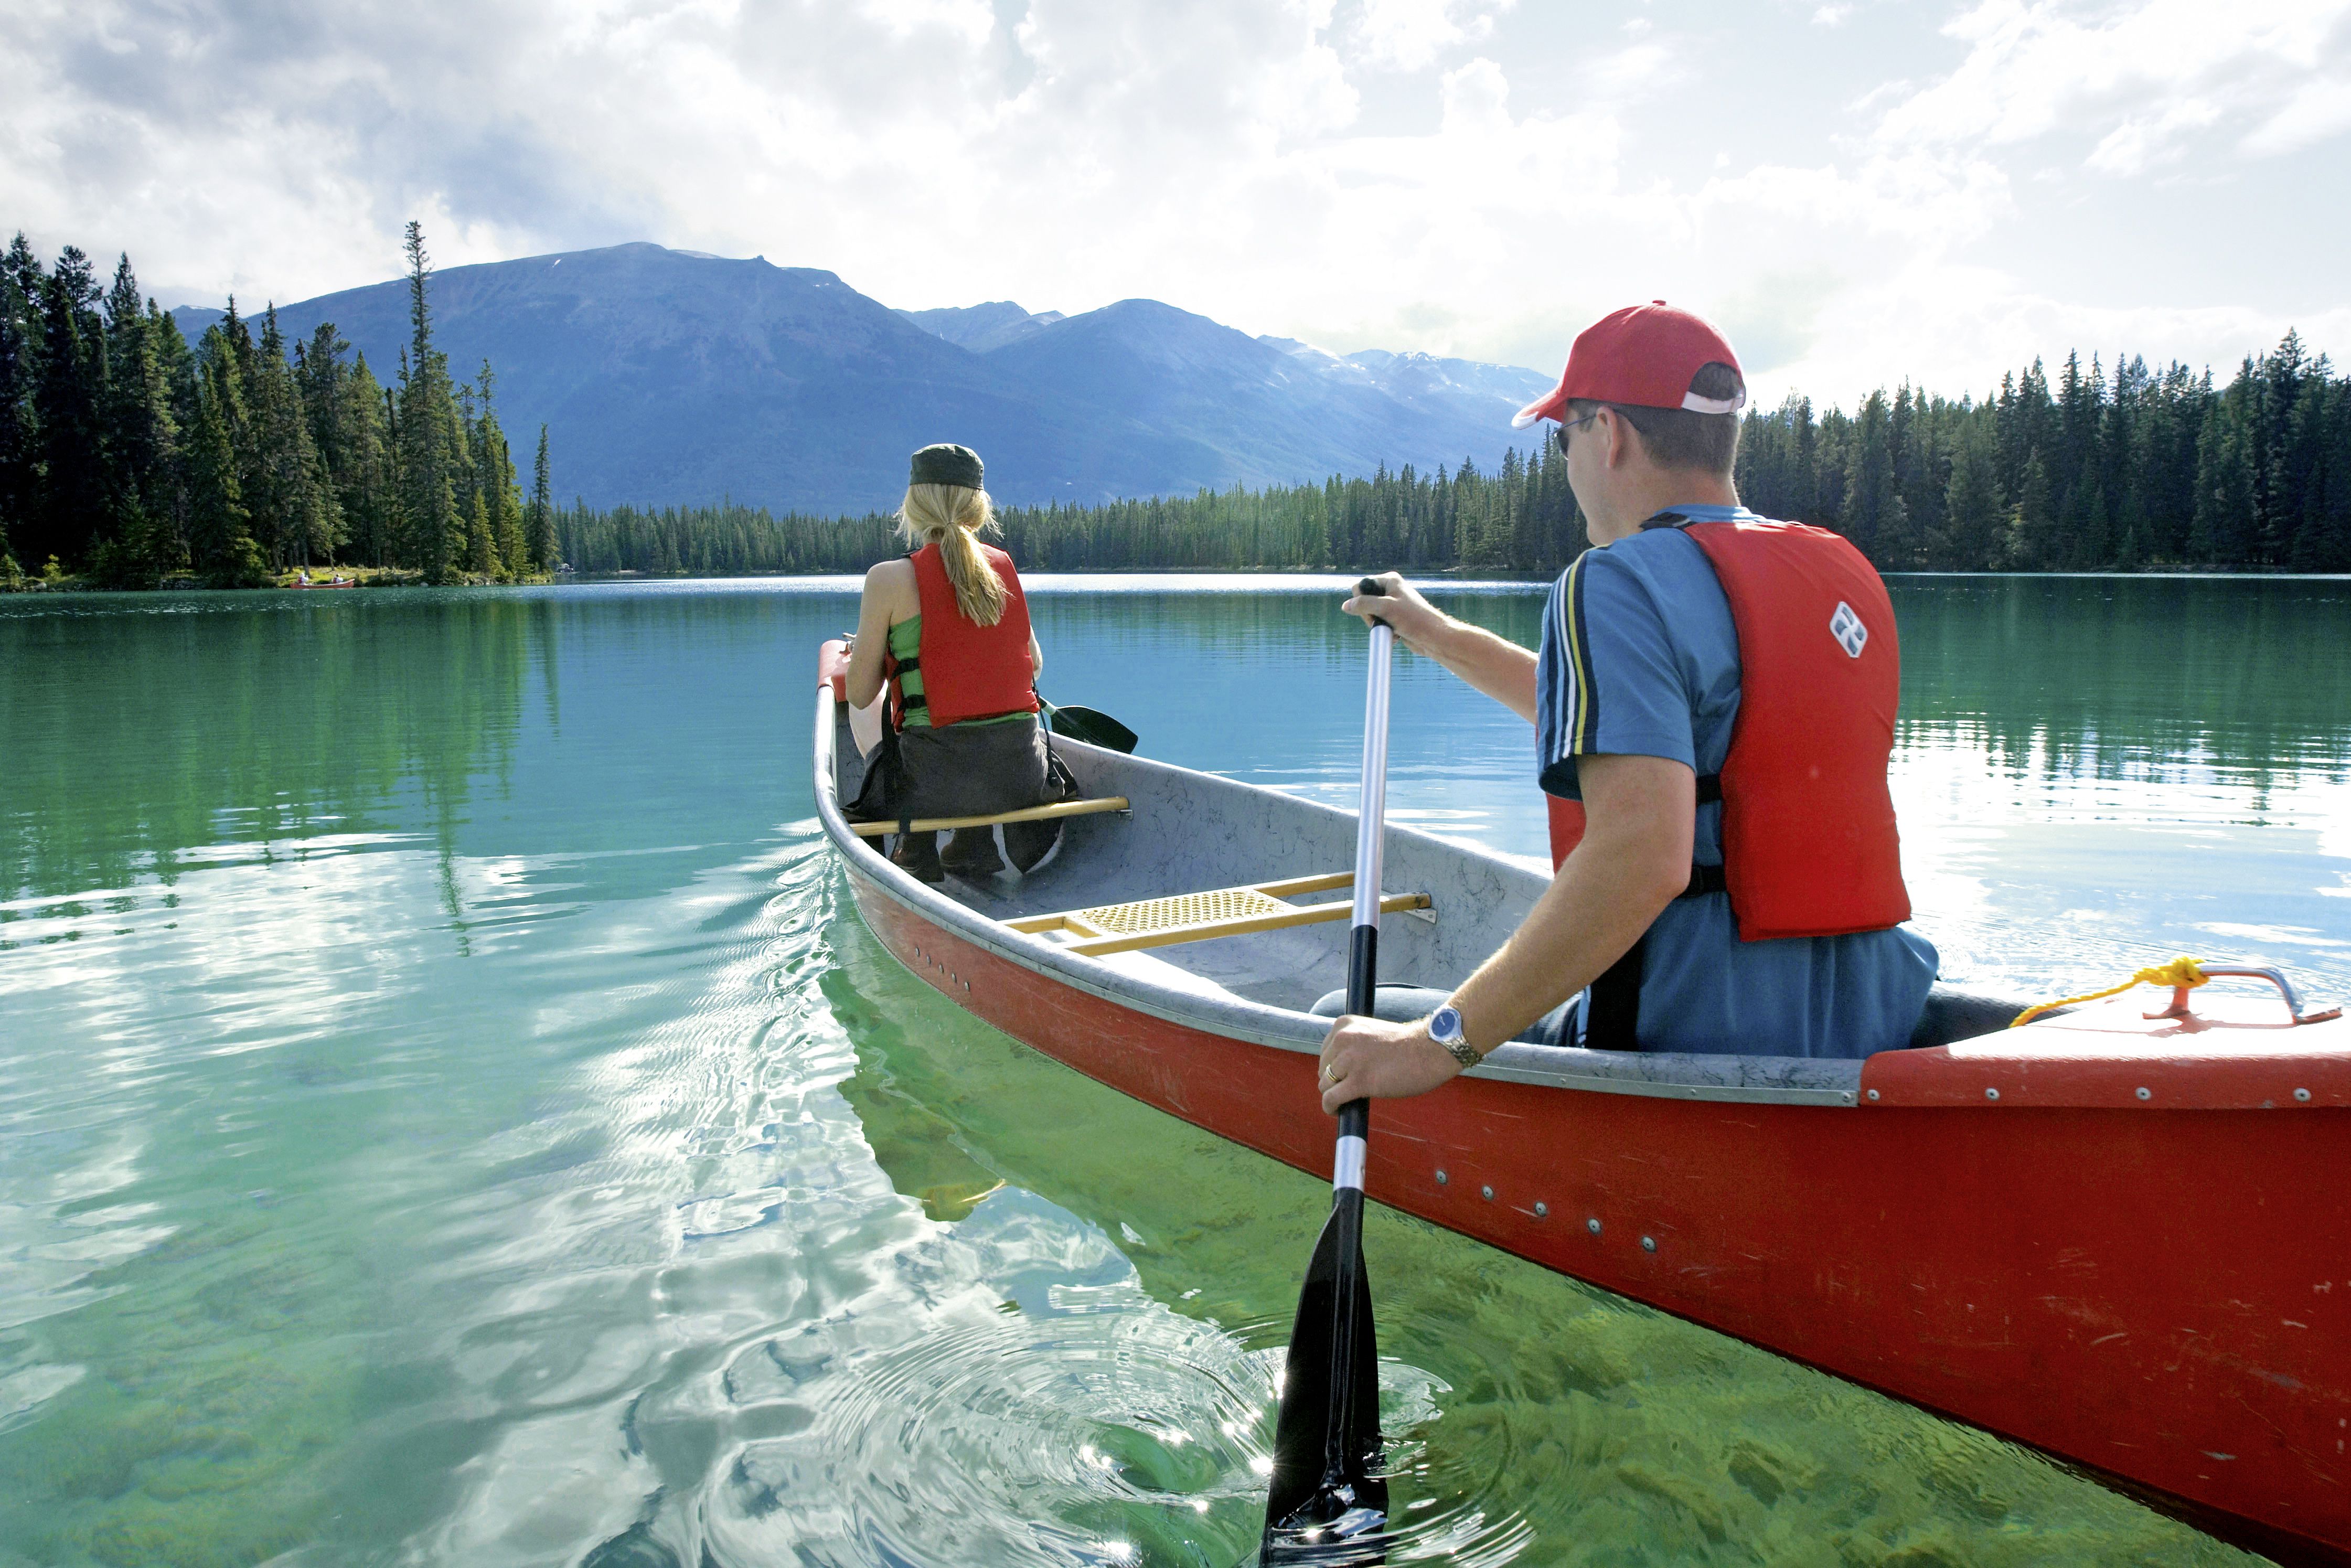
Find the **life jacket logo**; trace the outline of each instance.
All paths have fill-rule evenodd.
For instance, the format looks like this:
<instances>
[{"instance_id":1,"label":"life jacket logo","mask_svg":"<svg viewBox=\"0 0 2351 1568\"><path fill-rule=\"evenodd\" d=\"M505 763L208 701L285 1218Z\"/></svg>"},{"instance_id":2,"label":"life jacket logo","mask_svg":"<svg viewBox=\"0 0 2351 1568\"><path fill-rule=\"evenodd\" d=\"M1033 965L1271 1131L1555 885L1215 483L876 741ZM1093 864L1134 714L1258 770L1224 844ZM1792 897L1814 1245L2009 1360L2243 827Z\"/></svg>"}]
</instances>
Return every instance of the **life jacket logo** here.
<instances>
[{"instance_id":1,"label":"life jacket logo","mask_svg":"<svg viewBox=\"0 0 2351 1568\"><path fill-rule=\"evenodd\" d=\"M1839 601L1830 622L1830 632L1849 657L1857 658L1861 656L1869 634L1866 627L1847 602Z\"/></svg>"}]
</instances>

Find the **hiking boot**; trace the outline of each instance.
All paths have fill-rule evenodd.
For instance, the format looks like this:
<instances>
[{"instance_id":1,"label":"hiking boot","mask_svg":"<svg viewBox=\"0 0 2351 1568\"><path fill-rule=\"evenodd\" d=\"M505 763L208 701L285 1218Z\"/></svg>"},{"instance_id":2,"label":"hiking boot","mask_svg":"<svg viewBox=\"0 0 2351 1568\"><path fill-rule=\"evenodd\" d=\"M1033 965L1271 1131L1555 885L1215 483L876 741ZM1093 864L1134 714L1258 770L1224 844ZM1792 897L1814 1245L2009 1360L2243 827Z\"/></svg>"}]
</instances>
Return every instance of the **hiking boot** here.
<instances>
[{"instance_id":1,"label":"hiking boot","mask_svg":"<svg viewBox=\"0 0 2351 1568\"><path fill-rule=\"evenodd\" d=\"M899 836L890 857L892 862L924 883L935 883L944 881L945 873L942 868L935 833L925 832Z\"/></svg>"},{"instance_id":2,"label":"hiking boot","mask_svg":"<svg viewBox=\"0 0 2351 1568\"><path fill-rule=\"evenodd\" d=\"M939 862L948 873L973 879L993 875L1004 869L1004 861L998 849L995 831L990 828L956 830L938 856Z\"/></svg>"}]
</instances>

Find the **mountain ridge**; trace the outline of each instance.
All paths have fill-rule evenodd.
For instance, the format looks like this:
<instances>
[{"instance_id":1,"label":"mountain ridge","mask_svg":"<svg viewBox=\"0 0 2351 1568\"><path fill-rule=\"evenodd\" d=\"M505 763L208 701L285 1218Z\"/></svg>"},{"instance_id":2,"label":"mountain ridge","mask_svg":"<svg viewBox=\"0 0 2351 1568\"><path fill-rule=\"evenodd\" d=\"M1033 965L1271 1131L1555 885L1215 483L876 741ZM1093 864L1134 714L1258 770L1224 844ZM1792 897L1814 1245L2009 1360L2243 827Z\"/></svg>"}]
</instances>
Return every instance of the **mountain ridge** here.
<instances>
[{"instance_id":1,"label":"mountain ridge","mask_svg":"<svg viewBox=\"0 0 2351 1568\"><path fill-rule=\"evenodd\" d=\"M728 498L780 511L852 515L893 507L904 486L905 454L933 440L961 440L988 461L991 492L1008 503L1080 502L1311 481L1386 466L1496 463L1510 442L1509 413L1551 383L1533 371L1374 351L1343 358L1294 341L1262 340L1156 300L1128 299L1071 318L1002 301L914 312L887 308L827 270L693 255L643 242L447 268L434 275L434 341L461 382L489 361L501 419L525 449L531 426L549 424L558 493L600 506L696 504ZM393 279L276 308L289 342L329 320L388 384L409 335L406 279ZM193 341L223 313L185 306L171 313Z\"/></svg>"}]
</instances>

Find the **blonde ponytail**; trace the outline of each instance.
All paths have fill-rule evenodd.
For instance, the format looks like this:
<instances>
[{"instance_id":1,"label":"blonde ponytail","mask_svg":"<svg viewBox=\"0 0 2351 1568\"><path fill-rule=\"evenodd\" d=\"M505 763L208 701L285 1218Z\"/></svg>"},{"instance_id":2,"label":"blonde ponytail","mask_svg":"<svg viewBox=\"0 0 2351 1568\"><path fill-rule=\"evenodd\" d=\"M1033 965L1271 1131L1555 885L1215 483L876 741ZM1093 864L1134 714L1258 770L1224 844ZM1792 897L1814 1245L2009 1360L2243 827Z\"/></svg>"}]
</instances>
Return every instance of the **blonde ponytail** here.
<instances>
[{"instance_id":1,"label":"blonde ponytail","mask_svg":"<svg viewBox=\"0 0 2351 1568\"><path fill-rule=\"evenodd\" d=\"M963 617L980 626L992 626L1001 621L1008 597L1004 584L977 546L977 536L1001 532L993 517L991 501L984 490L941 484L910 485L898 514L899 536L912 549L932 542L939 545L942 563Z\"/></svg>"}]
</instances>

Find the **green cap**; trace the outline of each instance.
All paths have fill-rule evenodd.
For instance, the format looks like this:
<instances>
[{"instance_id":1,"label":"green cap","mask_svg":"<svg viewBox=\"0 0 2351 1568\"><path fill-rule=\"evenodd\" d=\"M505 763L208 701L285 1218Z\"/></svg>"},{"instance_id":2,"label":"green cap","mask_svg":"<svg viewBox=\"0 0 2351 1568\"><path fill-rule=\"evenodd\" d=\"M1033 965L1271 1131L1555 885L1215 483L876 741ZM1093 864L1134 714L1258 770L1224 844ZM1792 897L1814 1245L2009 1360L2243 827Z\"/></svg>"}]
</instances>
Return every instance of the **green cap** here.
<instances>
[{"instance_id":1,"label":"green cap","mask_svg":"<svg viewBox=\"0 0 2351 1568\"><path fill-rule=\"evenodd\" d=\"M935 484L977 489L984 489L984 467L978 455L967 447L952 444L935 444L921 448L912 455L909 485Z\"/></svg>"}]
</instances>

